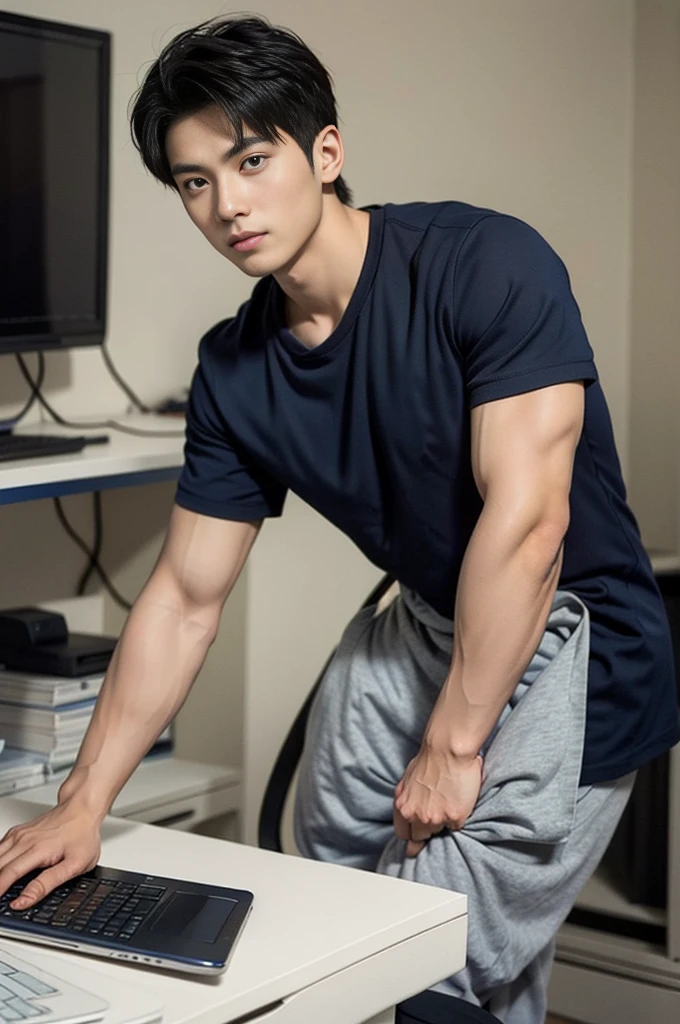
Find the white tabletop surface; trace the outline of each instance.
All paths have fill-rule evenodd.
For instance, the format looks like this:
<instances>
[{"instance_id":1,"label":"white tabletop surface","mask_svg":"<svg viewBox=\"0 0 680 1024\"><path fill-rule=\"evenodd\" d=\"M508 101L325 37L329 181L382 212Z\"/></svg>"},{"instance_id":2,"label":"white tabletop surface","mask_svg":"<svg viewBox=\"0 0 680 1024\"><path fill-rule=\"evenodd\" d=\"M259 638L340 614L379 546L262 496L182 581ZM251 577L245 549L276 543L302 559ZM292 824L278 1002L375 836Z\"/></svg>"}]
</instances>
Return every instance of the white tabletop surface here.
<instances>
[{"instance_id":1,"label":"white tabletop surface","mask_svg":"<svg viewBox=\"0 0 680 1024\"><path fill-rule=\"evenodd\" d=\"M304 1023L324 1020L324 1024L356 1024L464 967L467 898L449 891L208 838L110 818L103 823L102 865L247 889L255 893L254 908L225 973L213 979L145 969L58 951L49 954L57 974L59 958L82 963L142 987L149 985L165 1004L165 1024L223 1024L282 1001L261 1020ZM36 805L14 798L1 798L0 803L0 833L35 814ZM19 956L20 943L12 943Z\"/></svg>"}]
</instances>

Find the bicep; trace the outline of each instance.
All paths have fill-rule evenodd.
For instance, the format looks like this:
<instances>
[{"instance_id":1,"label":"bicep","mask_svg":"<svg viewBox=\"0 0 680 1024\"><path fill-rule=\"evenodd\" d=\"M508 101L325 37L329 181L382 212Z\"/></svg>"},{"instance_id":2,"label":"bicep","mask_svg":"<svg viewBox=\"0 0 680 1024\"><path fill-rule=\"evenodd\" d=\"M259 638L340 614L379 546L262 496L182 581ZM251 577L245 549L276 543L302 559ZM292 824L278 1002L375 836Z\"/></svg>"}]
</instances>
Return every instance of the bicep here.
<instances>
[{"instance_id":1,"label":"bicep","mask_svg":"<svg viewBox=\"0 0 680 1024\"><path fill-rule=\"evenodd\" d=\"M199 612L203 610L220 610L237 580L261 526L261 521L243 522L202 515L175 505L172 512L166 538L157 564L149 584L152 588L155 583L174 590L185 605Z\"/></svg>"},{"instance_id":2,"label":"bicep","mask_svg":"<svg viewBox=\"0 0 680 1024\"><path fill-rule=\"evenodd\" d=\"M581 382L569 382L482 404L473 409L471 415L471 450L473 471L477 487L486 507L499 510L509 517L521 515L531 527L549 520L560 523L568 519L568 501L575 453L582 430L584 411L584 388Z\"/></svg>"}]
</instances>

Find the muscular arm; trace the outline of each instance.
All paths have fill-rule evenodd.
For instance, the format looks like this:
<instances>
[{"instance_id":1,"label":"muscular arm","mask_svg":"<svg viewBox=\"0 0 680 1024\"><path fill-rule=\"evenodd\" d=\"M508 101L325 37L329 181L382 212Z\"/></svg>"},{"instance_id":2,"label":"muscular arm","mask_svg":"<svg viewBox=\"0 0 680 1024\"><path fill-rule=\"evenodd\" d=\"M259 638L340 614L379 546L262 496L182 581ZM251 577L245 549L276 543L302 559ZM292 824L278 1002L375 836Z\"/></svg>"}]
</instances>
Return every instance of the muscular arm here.
<instances>
[{"instance_id":1,"label":"muscular arm","mask_svg":"<svg viewBox=\"0 0 680 1024\"><path fill-rule=\"evenodd\" d=\"M428 741L447 745L455 755L466 759L476 755L524 672L544 631L562 566L562 546L569 519L569 494L574 454L582 426L584 388L579 384L565 384L477 407L472 414L472 455L475 477L484 505L463 562L457 593L452 664L437 710L430 724Z\"/></svg>"},{"instance_id":2,"label":"muscular arm","mask_svg":"<svg viewBox=\"0 0 680 1024\"><path fill-rule=\"evenodd\" d=\"M223 604L234 585L257 534L258 525L219 520L174 507L166 540L158 562L129 616L116 649L73 771L61 787L59 799L80 799L102 818L138 763L180 709L216 635Z\"/></svg>"},{"instance_id":3,"label":"muscular arm","mask_svg":"<svg viewBox=\"0 0 680 1024\"><path fill-rule=\"evenodd\" d=\"M118 793L154 741L181 707L216 634L222 607L236 581L259 530L259 524L227 521L202 516L175 506L159 561L131 611L109 667L75 766L60 788L58 806L37 820L11 830L0 844L0 893L24 874L38 867L49 867L26 887L27 906L65 880L95 864L99 853L98 828Z\"/></svg>"},{"instance_id":4,"label":"muscular arm","mask_svg":"<svg viewBox=\"0 0 680 1024\"><path fill-rule=\"evenodd\" d=\"M453 654L450 670L427 727L420 754L411 764L397 790L394 824L402 838L411 839L410 853L417 853L424 840L444 827L461 827L477 799L482 774L478 753L536 650L546 623L562 566L562 546L569 519L569 496L574 455L583 424L583 385L567 383L492 402L472 410L472 460L476 483L485 504L464 557L457 591Z\"/></svg>"}]
</instances>

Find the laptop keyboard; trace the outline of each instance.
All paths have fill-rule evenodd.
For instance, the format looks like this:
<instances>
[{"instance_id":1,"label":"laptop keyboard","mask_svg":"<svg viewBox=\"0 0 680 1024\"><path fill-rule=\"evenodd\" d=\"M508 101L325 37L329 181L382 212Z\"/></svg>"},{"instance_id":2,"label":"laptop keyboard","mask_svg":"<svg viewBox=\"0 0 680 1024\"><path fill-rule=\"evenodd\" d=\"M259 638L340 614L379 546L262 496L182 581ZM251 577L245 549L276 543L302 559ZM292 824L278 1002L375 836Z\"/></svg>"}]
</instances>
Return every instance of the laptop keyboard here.
<instances>
[{"instance_id":1,"label":"laptop keyboard","mask_svg":"<svg viewBox=\"0 0 680 1024\"><path fill-rule=\"evenodd\" d=\"M145 920L151 914L166 891L165 887L136 884L113 879L80 877L58 888L35 906L23 911L10 910L9 903L16 898L27 883L27 878L17 882L0 899L0 921L4 918L27 920L46 927L62 930L66 933L85 937L96 936L109 941L129 941ZM0 1022L11 1019L2 1017L0 1012Z\"/></svg>"}]
</instances>

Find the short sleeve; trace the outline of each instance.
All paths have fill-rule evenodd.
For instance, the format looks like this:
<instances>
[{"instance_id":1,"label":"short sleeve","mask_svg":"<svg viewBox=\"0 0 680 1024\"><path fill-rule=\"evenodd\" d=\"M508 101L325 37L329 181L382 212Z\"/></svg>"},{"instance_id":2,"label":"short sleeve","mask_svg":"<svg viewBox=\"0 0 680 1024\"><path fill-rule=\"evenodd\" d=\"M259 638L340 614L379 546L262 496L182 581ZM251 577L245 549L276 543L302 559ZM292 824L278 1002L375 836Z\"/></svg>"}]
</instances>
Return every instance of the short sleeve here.
<instances>
[{"instance_id":1,"label":"short sleeve","mask_svg":"<svg viewBox=\"0 0 680 1024\"><path fill-rule=\"evenodd\" d=\"M564 264L540 234L520 220L504 215L488 215L471 228L459 252L454 274L453 291L455 335L462 359L470 407L545 387L577 380L590 384L598 379L593 356Z\"/></svg>"},{"instance_id":2,"label":"short sleeve","mask_svg":"<svg viewBox=\"0 0 680 1024\"><path fill-rule=\"evenodd\" d=\"M183 468L178 484L175 500L182 508L213 517L248 522L281 515L287 488L273 478L242 451L230 435L229 427L216 401L209 346L214 329L203 338L199 347L199 362L192 381L188 406Z\"/></svg>"}]
</instances>

